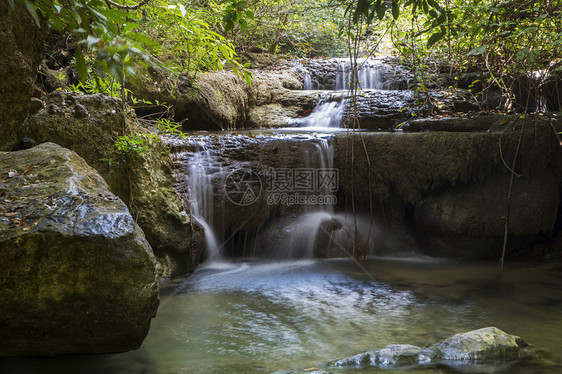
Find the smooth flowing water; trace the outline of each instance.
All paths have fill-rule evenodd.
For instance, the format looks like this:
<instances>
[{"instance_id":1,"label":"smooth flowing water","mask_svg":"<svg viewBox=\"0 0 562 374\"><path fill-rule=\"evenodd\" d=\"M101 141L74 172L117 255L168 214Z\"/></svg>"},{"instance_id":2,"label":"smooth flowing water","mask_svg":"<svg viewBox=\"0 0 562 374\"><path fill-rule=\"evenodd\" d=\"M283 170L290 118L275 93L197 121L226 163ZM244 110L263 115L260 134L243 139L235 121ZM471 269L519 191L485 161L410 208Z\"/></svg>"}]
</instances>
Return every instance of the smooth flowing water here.
<instances>
[{"instance_id":1,"label":"smooth flowing water","mask_svg":"<svg viewBox=\"0 0 562 374\"><path fill-rule=\"evenodd\" d=\"M205 240L208 259L212 261L223 261L217 237L212 226L213 218L213 174L220 172L221 165L206 147L199 147L198 151L194 152L189 164L188 183L187 189L189 196L191 215L204 229Z\"/></svg>"},{"instance_id":2,"label":"smooth flowing water","mask_svg":"<svg viewBox=\"0 0 562 374\"><path fill-rule=\"evenodd\" d=\"M381 89L385 88L383 81L382 82L380 71L383 67L381 63L370 60L363 60L358 64L357 79L358 80L357 84L358 88L365 89ZM348 61L339 63L336 74L335 83L335 91L350 89L351 73L350 74L351 69Z\"/></svg>"},{"instance_id":3,"label":"smooth flowing water","mask_svg":"<svg viewBox=\"0 0 562 374\"><path fill-rule=\"evenodd\" d=\"M562 358L562 267L560 263L526 264L510 264L502 270L490 263L464 263L421 257L404 258L370 258L360 266L348 259L274 262L243 262L202 267L189 278L178 280L163 289L158 314L143 345L139 350L122 354L0 360L0 373L136 373L155 374L200 373L277 373L322 366L325 362L396 343L408 343L422 346L442 340L454 334L487 326L496 326L510 333L519 335L532 344L550 349L555 360ZM528 367L503 368L491 366L484 371L492 373L557 373L560 368L539 371ZM330 369L337 373L388 372L382 369ZM421 369L425 373L455 373L463 370L430 367ZM405 370L391 370L392 374L410 372Z\"/></svg>"}]
</instances>

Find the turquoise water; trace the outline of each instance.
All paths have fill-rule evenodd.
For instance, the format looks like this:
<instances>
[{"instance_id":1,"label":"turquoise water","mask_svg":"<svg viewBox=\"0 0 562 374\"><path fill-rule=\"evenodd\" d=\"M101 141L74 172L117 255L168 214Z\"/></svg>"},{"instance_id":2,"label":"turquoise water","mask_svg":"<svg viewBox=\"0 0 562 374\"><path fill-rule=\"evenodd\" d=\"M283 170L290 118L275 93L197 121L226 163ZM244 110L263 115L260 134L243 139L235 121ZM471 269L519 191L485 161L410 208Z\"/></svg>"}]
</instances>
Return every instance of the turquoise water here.
<instances>
[{"instance_id":1,"label":"turquoise water","mask_svg":"<svg viewBox=\"0 0 562 374\"><path fill-rule=\"evenodd\" d=\"M501 269L491 263L465 263L421 257L388 259L372 258L359 265L349 260L310 260L279 262L245 262L209 265L200 269L189 278L179 279L163 287L158 314L142 347L136 351L111 355L84 355L50 358L4 359L0 361L0 373L133 373L160 374L183 373L279 373L323 366L326 362L396 343L405 343L423 346L442 340L456 333L493 325L521 337L530 343L548 349L554 362L562 357L562 266L558 263L522 264L512 263ZM498 367L485 367L486 372L542 373L545 369ZM446 367L427 367L415 369L428 373L466 372L466 369L453 369ZM349 369L344 372L377 372L389 370L374 369ZM397 374L403 370L390 370Z\"/></svg>"}]
</instances>

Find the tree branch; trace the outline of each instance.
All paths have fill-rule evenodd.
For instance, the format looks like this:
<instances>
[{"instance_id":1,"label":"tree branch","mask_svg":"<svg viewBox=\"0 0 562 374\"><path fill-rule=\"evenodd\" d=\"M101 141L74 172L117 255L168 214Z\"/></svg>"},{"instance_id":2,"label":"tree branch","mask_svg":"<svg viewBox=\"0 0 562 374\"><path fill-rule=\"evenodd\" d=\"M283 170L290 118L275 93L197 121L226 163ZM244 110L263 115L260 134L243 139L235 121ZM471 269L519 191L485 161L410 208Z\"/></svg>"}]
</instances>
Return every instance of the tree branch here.
<instances>
[{"instance_id":1,"label":"tree branch","mask_svg":"<svg viewBox=\"0 0 562 374\"><path fill-rule=\"evenodd\" d=\"M135 5L123 5L111 0L105 0L108 5L124 10L136 10L140 8L142 6L148 3L149 0L144 0Z\"/></svg>"}]
</instances>

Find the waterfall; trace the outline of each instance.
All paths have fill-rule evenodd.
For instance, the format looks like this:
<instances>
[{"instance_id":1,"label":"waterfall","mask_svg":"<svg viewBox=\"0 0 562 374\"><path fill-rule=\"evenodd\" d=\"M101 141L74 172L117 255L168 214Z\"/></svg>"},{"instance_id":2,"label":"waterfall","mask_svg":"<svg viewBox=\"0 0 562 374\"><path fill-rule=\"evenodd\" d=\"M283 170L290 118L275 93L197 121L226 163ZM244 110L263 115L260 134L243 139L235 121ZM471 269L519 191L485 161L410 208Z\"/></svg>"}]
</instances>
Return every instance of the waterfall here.
<instances>
[{"instance_id":1,"label":"waterfall","mask_svg":"<svg viewBox=\"0 0 562 374\"><path fill-rule=\"evenodd\" d=\"M303 75L304 86L304 90L313 90L312 78L310 74L308 72L304 72Z\"/></svg>"},{"instance_id":2,"label":"waterfall","mask_svg":"<svg viewBox=\"0 0 562 374\"><path fill-rule=\"evenodd\" d=\"M349 100L345 98L340 94L332 93L334 94L325 95L320 99L316 106L308 116L293 121L293 123L302 128L312 130L326 128L339 128L346 108Z\"/></svg>"},{"instance_id":3,"label":"waterfall","mask_svg":"<svg viewBox=\"0 0 562 374\"><path fill-rule=\"evenodd\" d=\"M219 262L223 260L217 237L212 227L213 221L213 201L214 197L213 178L213 174L222 167L208 149L203 148L196 151L192 156L188 164L188 190L189 202L192 216L201 226L204 230L204 234L208 258L208 261Z\"/></svg>"},{"instance_id":4,"label":"waterfall","mask_svg":"<svg viewBox=\"0 0 562 374\"><path fill-rule=\"evenodd\" d=\"M345 62L340 62L337 66L336 74L335 79L335 85L334 90L339 91L343 90L347 90L349 87L349 70Z\"/></svg>"},{"instance_id":5,"label":"waterfall","mask_svg":"<svg viewBox=\"0 0 562 374\"><path fill-rule=\"evenodd\" d=\"M359 64L358 77L358 86L362 89L384 89L384 85L382 81L381 74L382 64L373 62L368 60L366 60ZM349 63L340 62L336 70L335 83L334 89L337 91L342 90L348 90L350 87L350 75L351 73Z\"/></svg>"}]
</instances>

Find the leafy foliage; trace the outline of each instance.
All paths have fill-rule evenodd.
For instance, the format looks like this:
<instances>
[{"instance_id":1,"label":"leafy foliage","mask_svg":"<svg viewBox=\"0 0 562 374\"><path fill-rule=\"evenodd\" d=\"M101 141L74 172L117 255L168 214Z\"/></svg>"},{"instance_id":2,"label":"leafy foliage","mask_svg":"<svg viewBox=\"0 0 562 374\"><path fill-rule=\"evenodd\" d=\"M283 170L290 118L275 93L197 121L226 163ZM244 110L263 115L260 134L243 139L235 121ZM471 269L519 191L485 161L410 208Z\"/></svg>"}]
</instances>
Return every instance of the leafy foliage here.
<instances>
[{"instance_id":1,"label":"leafy foliage","mask_svg":"<svg viewBox=\"0 0 562 374\"><path fill-rule=\"evenodd\" d=\"M180 1L155 0L136 3L126 0L121 4L108 0L36 0L4 0L13 10L17 3L25 6L39 25L45 19L53 29L72 33L78 41L78 47L75 54L75 64L82 80L86 80L90 71L101 77L108 75L118 82L123 82L125 75L134 78L136 64L157 64L167 63L170 69L181 72L186 71L194 75L201 71L222 69L227 64L251 85L251 73L237 61L233 45L223 36L213 29L213 24L203 7L191 7Z\"/></svg>"},{"instance_id":2,"label":"leafy foliage","mask_svg":"<svg viewBox=\"0 0 562 374\"><path fill-rule=\"evenodd\" d=\"M337 37L338 31L343 25L343 7L339 1L327 0L258 0L248 1L229 0L217 6L225 23L224 31L232 40L238 50L246 50L255 47L260 47L271 53L279 52L296 56L340 56L345 55L345 41Z\"/></svg>"},{"instance_id":3,"label":"leafy foliage","mask_svg":"<svg viewBox=\"0 0 562 374\"><path fill-rule=\"evenodd\" d=\"M99 0L63 0L59 1L39 0L34 1L26 0L5 0L12 10L18 4L25 6L38 25L45 19L51 28L61 31L70 31L78 39L78 47L75 54L76 67L82 79L87 78L90 65L98 75L103 76L108 74L118 81L122 81L124 74L133 73L133 59L147 60L148 56L140 42L143 37L134 30L137 25L131 20L127 11L120 9L111 9L106 2Z\"/></svg>"}]
</instances>

